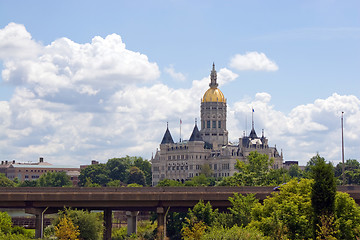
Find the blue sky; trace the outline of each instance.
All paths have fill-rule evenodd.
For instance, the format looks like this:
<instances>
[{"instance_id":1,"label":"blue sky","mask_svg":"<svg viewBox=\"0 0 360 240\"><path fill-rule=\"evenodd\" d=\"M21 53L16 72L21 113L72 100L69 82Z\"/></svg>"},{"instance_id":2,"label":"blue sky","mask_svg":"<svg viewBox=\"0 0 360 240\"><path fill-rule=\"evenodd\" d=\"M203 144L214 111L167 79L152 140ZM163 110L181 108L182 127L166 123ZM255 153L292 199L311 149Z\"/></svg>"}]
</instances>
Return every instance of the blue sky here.
<instances>
[{"instance_id":1,"label":"blue sky","mask_svg":"<svg viewBox=\"0 0 360 240\"><path fill-rule=\"evenodd\" d=\"M258 135L263 128L271 144L283 149L285 160L297 160L304 164L317 152L336 164L340 159L340 112L345 111L345 157L359 159L360 119L359 81L360 71L360 1L152 1L0 1L0 114L0 158L34 162L40 156L54 163L83 164L95 159L105 161L109 158L136 154L148 159L158 146L168 121L174 138L179 134L178 119L183 118L183 133L190 135L195 118L199 118L200 99L207 88L208 78L213 61L219 74L219 86L228 100L228 128L231 141L235 143L250 124L251 108L255 107L255 125Z\"/></svg>"}]
</instances>

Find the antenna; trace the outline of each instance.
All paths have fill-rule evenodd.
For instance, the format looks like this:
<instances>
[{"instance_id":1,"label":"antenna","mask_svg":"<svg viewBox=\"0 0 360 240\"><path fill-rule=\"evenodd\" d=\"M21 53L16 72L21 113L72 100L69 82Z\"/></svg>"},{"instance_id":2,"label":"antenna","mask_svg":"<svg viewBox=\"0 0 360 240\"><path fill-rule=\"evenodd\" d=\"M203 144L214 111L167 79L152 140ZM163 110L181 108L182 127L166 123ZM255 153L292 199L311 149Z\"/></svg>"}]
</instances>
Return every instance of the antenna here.
<instances>
[{"instance_id":1,"label":"antenna","mask_svg":"<svg viewBox=\"0 0 360 240\"><path fill-rule=\"evenodd\" d=\"M244 137L246 135L247 127L247 116L245 116L245 126Z\"/></svg>"},{"instance_id":2,"label":"antenna","mask_svg":"<svg viewBox=\"0 0 360 240\"><path fill-rule=\"evenodd\" d=\"M182 121L180 117L180 119L180 143L181 141L181 127Z\"/></svg>"},{"instance_id":3,"label":"antenna","mask_svg":"<svg viewBox=\"0 0 360 240\"><path fill-rule=\"evenodd\" d=\"M345 170L344 155L344 143L343 128L343 116L344 112L342 112L341 119L341 126L342 142L342 175L343 185L345 185Z\"/></svg>"}]
</instances>

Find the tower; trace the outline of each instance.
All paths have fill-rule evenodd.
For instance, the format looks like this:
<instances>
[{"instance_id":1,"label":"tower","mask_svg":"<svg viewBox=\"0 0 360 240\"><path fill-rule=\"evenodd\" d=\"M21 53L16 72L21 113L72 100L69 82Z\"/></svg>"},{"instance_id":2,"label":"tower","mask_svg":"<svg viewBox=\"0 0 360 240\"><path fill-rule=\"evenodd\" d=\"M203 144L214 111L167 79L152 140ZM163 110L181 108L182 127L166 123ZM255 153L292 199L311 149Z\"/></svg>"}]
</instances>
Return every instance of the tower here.
<instances>
[{"instance_id":1,"label":"tower","mask_svg":"<svg viewBox=\"0 0 360 240\"><path fill-rule=\"evenodd\" d=\"M218 88L217 77L217 73L215 69L215 63L213 66L210 76L210 87L205 93L201 101L201 130L200 132L202 137L205 142L212 144L214 148L228 144L228 132L226 129L226 115L227 107L226 100L222 92Z\"/></svg>"}]
</instances>

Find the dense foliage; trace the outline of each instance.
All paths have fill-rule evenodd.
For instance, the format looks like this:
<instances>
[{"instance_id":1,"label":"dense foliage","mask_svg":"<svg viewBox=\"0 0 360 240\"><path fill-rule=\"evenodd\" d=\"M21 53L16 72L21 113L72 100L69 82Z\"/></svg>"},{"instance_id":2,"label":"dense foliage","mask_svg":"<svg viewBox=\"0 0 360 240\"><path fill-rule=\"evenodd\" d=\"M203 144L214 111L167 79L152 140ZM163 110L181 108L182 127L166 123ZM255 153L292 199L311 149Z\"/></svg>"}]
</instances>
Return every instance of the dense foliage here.
<instances>
[{"instance_id":1,"label":"dense foliage","mask_svg":"<svg viewBox=\"0 0 360 240\"><path fill-rule=\"evenodd\" d=\"M0 173L0 187L14 187L15 185L15 183L6 177L5 174Z\"/></svg>"},{"instance_id":2,"label":"dense foliage","mask_svg":"<svg viewBox=\"0 0 360 240\"><path fill-rule=\"evenodd\" d=\"M70 181L70 177L65 173L67 172L49 172L40 176L39 180L38 181L38 186L43 187L57 187L72 186L72 182Z\"/></svg>"},{"instance_id":3,"label":"dense foliage","mask_svg":"<svg viewBox=\"0 0 360 240\"><path fill-rule=\"evenodd\" d=\"M55 231L55 236L60 240L78 240L78 236L80 235L80 231L78 230L78 226L74 226L72 220L66 215L59 219L59 223L54 227Z\"/></svg>"},{"instance_id":4,"label":"dense foliage","mask_svg":"<svg viewBox=\"0 0 360 240\"><path fill-rule=\"evenodd\" d=\"M135 183L143 186L147 185L151 185L151 166L150 161L144 160L140 157L130 157L129 156L122 158L115 158L109 159L107 163L103 164L99 164L91 165L81 170L79 178L79 186L93 187L102 186L111 186L118 187L123 185Z\"/></svg>"},{"instance_id":5,"label":"dense foliage","mask_svg":"<svg viewBox=\"0 0 360 240\"><path fill-rule=\"evenodd\" d=\"M102 239L103 227L103 218L102 213L93 213L88 211L82 210L66 209L62 211L59 211L58 216L54 221L53 226L60 226L61 220L65 218L68 219L79 232L79 239L94 240L98 240ZM68 228L72 227L67 222Z\"/></svg>"},{"instance_id":6,"label":"dense foliage","mask_svg":"<svg viewBox=\"0 0 360 240\"><path fill-rule=\"evenodd\" d=\"M14 228L12 225L11 217L5 212L0 212L0 239L13 240L30 240L32 236L31 235L25 228L16 226Z\"/></svg>"},{"instance_id":7,"label":"dense foliage","mask_svg":"<svg viewBox=\"0 0 360 240\"><path fill-rule=\"evenodd\" d=\"M333 224L335 207L336 183L333 167L331 163L326 163L324 158L320 157L318 154L312 158L312 159L315 164L311 167L311 174L314 180L314 183L312 187L311 201L313 209L314 215L314 221L313 226L314 236L318 235L317 233L324 224L328 225L328 228L332 228Z\"/></svg>"}]
</instances>

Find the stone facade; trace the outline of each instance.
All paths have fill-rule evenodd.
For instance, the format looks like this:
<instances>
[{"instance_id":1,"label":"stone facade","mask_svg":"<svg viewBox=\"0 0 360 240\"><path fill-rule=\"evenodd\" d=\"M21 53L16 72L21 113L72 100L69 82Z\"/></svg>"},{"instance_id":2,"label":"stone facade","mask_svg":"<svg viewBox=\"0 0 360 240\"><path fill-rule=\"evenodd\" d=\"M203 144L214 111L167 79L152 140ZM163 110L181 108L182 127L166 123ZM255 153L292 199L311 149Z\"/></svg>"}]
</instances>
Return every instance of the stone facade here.
<instances>
[{"instance_id":1,"label":"stone facade","mask_svg":"<svg viewBox=\"0 0 360 240\"><path fill-rule=\"evenodd\" d=\"M199 175L203 166L208 165L212 172L214 177L218 178L227 176L231 176L236 172L235 165L237 160L246 161L247 157L252 151L256 151L262 154L266 154L274 160L273 168L281 168L283 163L283 156L277 151L276 147L269 147L267 138L262 133L262 137L258 137L253 126L249 136L244 136L239 139L239 144L231 144L228 140L228 132L226 128L226 115L227 107L226 100L222 92L218 88L217 79L217 75L214 64L210 76L210 87L205 93L201 101L201 130L199 130L196 122L192 133L190 139L175 143L168 127L161 142L160 147L152 158L152 185L157 185L158 182L164 179L171 179L183 182Z\"/></svg>"},{"instance_id":2,"label":"stone facade","mask_svg":"<svg viewBox=\"0 0 360 240\"><path fill-rule=\"evenodd\" d=\"M49 172L66 172L72 182L74 186L77 186L78 181L78 177L80 173L80 168L70 166L54 165L43 161L45 160L41 157L38 162L32 163L18 163L14 161L16 160L10 161L2 161L0 167L0 172L4 174L8 178L11 180L18 178L21 182L26 180L30 181L39 179L41 175L45 174Z\"/></svg>"}]
</instances>

